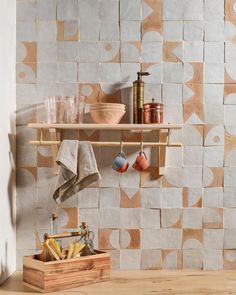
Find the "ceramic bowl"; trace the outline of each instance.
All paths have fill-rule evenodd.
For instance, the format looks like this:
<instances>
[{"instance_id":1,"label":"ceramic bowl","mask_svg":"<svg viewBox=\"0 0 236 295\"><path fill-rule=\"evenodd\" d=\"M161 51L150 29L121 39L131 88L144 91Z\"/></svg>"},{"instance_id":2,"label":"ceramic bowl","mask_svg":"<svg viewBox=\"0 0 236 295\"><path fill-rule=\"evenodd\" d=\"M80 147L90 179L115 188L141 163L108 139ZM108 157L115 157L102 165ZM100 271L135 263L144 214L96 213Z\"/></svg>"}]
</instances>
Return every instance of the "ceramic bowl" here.
<instances>
[{"instance_id":1,"label":"ceramic bowl","mask_svg":"<svg viewBox=\"0 0 236 295\"><path fill-rule=\"evenodd\" d=\"M124 115L125 114L125 110L122 110L108 109L106 110L90 110L90 113L92 118L95 123L100 124L118 124Z\"/></svg>"},{"instance_id":2,"label":"ceramic bowl","mask_svg":"<svg viewBox=\"0 0 236 295\"><path fill-rule=\"evenodd\" d=\"M125 105L124 104L108 103L100 103L98 104L92 104L90 105L90 109L94 110L95 109L102 109L100 108L105 109L105 108L108 109L119 109L123 110L125 109Z\"/></svg>"}]
</instances>

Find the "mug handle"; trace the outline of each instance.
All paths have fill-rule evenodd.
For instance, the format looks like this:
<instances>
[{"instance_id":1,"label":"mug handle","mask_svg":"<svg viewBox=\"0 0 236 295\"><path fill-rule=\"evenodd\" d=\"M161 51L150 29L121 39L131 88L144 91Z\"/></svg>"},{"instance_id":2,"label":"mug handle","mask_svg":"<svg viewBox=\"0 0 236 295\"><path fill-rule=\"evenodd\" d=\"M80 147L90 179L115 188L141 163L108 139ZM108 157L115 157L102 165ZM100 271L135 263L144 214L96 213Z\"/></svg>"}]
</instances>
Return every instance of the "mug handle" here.
<instances>
[{"instance_id":1,"label":"mug handle","mask_svg":"<svg viewBox=\"0 0 236 295\"><path fill-rule=\"evenodd\" d=\"M138 154L140 155L144 155L144 156L147 161L147 157L145 152L143 151L142 151Z\"/></svg>"}]
</instances>

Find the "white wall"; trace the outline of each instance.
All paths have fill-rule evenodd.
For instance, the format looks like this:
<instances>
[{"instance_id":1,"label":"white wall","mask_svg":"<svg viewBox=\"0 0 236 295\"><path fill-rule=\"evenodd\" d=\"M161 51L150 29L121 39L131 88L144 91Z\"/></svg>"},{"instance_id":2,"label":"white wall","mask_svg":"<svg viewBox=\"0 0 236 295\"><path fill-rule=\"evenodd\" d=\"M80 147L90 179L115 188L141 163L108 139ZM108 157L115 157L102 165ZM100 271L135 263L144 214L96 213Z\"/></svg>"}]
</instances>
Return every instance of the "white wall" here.
<instances>
[{"instance_id":1,"label":"white wall","mask_svg":"<svg viewBox=\"0 0 236 295\"><path fill-rule=\"evenodd\" d=\"M15 12L16 0L0 0L0 284L10 275L15 271L16 259L15 217L15 177L12 163L14 163L15 137L15 64L15 26L16 28Z\"/></svg>"}]
</instances>

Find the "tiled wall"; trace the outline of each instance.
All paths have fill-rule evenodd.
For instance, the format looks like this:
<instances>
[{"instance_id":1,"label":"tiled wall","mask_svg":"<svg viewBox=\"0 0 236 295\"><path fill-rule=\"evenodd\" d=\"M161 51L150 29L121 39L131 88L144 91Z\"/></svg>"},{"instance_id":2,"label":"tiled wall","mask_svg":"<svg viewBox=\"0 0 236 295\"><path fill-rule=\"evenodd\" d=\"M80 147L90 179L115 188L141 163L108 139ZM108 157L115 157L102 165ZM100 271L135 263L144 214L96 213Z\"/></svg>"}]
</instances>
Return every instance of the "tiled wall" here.
<instances>
[{"instance_id":1,"label":"tiled wall","mask_svg":"<svg viewBox=\"0 0 236 295\"><path fill-rule=\"evenodd\" d=\"M130 122L130 109L132 98L132 82L136 77L136 72L141 69L150 72L151 76L146 78L146 102L154 97L165 105L165 122L184 123L183 131L174 132L171 139L184 142L183 148L168 148L166 176L162 177L157 176L156 151L147 149L148 156L152 158L152 166L148 171L139 173L130 168L127 173L120 175L111 170L111 163L119 149L103 148L95 150L99 168L102 175L101 182L82 192L57 209L60 213L60 223L63 229L74 229L81 220L87 221L96 233L96 243L99 248L111 251L113 268L150 269L236 269L236 125L235 121L236 105L236 0L65 0L17 0L17 78L18 132L18 194L17 198L18 214L17 249L19 265L23 254L35 252L35 229L41 234L49 229L49 213L56 207L52 199L52 194L55 178L53 173L51 152L49 148L28 146L27 141L35 137L35 132L26 128L26 122L41 121L40 103L45 95L68 95L84 94L88 96L88 102L121 102L126 104L128 111L123 122ZM79 133L80 140L141 140L137 134L92 131ZM134 160L137 149L125 149L130 163ZM145 135L145 140L153 140L153 135Z\"/></svg>"}]
</instances>

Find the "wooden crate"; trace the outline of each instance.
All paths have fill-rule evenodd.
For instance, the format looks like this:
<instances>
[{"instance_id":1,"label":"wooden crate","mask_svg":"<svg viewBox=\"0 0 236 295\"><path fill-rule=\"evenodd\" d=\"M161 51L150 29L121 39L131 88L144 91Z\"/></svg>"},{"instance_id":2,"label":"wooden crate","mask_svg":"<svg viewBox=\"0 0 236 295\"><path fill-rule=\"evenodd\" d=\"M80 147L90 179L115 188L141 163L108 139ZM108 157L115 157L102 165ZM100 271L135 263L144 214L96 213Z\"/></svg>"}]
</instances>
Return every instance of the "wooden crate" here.
<instances>
[{"instance_id":1,"label":"wooden crate","mask_svg":"<svg viewBox=\"0 0 236 295\"><path fill-rule=\"evenodd\" d=\"M97 255L86 256L78 258L65 260L45 262L38 260L38 255L24 257L23 268L23 284L41 292L52 292L76 287L80 286L110 280L110 257L109 253L96 250Z\"/></svg>"}]
</instances>

